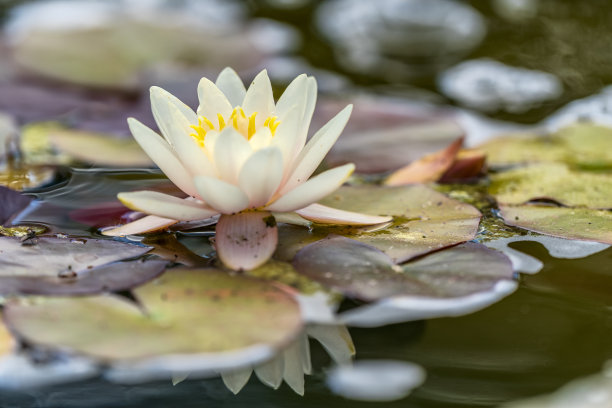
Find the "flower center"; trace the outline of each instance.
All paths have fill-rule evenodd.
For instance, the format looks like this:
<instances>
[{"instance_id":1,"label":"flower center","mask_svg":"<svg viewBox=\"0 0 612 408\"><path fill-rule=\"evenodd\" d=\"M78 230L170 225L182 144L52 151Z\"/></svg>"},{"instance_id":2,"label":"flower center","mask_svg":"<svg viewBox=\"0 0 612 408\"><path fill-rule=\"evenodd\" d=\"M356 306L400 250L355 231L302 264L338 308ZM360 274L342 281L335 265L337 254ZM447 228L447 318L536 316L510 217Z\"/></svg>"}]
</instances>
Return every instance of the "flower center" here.
<instances>
[{"instance_id":1,"label":"flower center","mask_svg":"<svg viewBox=\"0 0 612 408\"><path fill-rule=\"evenodd\" d=\"M218 130L211 120L204 116L199 116L197 125L189 126L196 132L190 134L201 147L204 147L205 138L207 133L212 130L219 131L223 130L227 126L231 126L240 133L248 140L257 132L256 121L257 111L247 117L242 107L236 107L226 119L219 112L217 115L219 125ZM265 120L262 126L268 128L273 136L280 122L278 121L276 116L268 116Z\"/></svg>"}]
</instances>

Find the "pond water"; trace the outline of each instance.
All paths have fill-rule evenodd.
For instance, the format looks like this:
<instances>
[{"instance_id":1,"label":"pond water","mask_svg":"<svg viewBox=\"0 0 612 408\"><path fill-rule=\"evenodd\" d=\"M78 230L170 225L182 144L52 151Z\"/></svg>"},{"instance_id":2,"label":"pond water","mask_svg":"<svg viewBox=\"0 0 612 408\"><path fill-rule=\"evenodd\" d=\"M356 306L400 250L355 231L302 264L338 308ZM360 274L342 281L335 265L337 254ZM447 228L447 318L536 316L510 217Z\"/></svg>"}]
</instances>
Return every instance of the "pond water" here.
<instances>
[{"instance_id":1,"label":"pond water","mask_svg":"<svg viewBox=\"0 0 612 408\"><path fill-rule=\"evenodd\" d=\"M608 51L612 13L612 5L602 0L576 1L566 0L434 2L417 6L414 1L385 1L376 15L368 9L378 2L338 1L270 1L235 3L247 22L266 17L287 24L301 40L287 56L253 56L259 65L269 64L270 75L280 84L297 69L317 71L323 95L360 91L475 112L482 117L510 122L500 126L543 124L550 115L571 101L598 93L606 85L612 83L612 55ZM544 267L535 275L520 274L516 292L485 309L465 316L430 319L371 328L349 328L358 360L391 360L415 363L426 369L426 380L405 398L387 402L353 401L333 394L327 383L332 360L320 344L311 340L312 375L305 376L305 396L296 395L286 384L273 391L254 378L235 396L219 378L186 380L175 386L168 380L135 385L119 385L97 378L69 384L0 392L1 407L194 407L213 406L236 407L366 407L378 405L412 408L452 408L491 407L537 395L551 393L572 380L600 372L605 362L612 359L612 248L578 259L553 258L539 242L514 242L509 247L539 259ZM41 202L19 216L18 222L41 224L56 232L94 238L102 237L97 227L116 222L115 194L137 188L170 189L168 181L158 170L111 170L92 167L75 170L65 169L55 184L30 190ZM22 122L41 120L79 121L89 128L127 133L123 115L103 110L97 117L86 109L59 118L35 105L35 114L22 108L28 101L8 101L0 84L0 111L8 110ZM99 104L114 100L135 116L141 88L130 85L119 90L83 91ZM30 82L47 87L59 78L39 79L30 65L27 75L19 76L20 86ZM9 1L0 6L0 18L11 24L11 9L29 2ZM161 69L155 73L169 88L182 89ZM63 87L73 93L83 85L81 79ZM236 60L235 56L210 54L212 58ZM218 24L232 12L219 10ZM471 61L473 65L459 69L461 61ZM217 63L207 66L210 72L217 72ZM506 65L490 66L487 58ZM187 247L190 238L187 233L181 238ZM107 218L100 216L102 209L109 211ZM348 301L342 307L355 306Z\"/></svg>"}]
</instances>

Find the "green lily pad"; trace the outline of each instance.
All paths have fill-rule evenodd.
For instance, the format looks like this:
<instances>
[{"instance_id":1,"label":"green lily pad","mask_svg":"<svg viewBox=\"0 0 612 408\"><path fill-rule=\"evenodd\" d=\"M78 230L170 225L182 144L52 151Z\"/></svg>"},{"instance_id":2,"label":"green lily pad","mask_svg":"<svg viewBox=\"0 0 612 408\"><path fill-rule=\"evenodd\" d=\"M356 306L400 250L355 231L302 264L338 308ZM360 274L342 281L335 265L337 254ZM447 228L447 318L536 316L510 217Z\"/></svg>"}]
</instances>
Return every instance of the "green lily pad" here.
<instances>
[{"instance_id":1,"label":"green lily pad","mask_svg":"<svg viewBox=\"0 0 612 408\"><path fill-rule=\"evenodd\" d=\"M141 256L151 248L109 240L71 238L41 237L32 236L23 238L11 237L0 237L0 294L47 294L78 295L123 290L139 285L154 278L163 272L166 262L154 260L113 263L114 261Z\"/></svg>"},{"instance_id":2,"label":"green lily pad","mask_svg":"<svg viewBox=\"0 0 612 408\"><path fill-rule=\"evenodd\" d=\"M279 227L279 245L276 255L279 259L290 260L299 249L330 234L343 235L378 248L392 258L394 262L400 263L424 254L473 239L477 232L481 214L475 207L452 199L423 185L416 185L396 187L383 187L371 186L343 187L321 201L321 204L345 210L359 212L372 215L390 215L395 217L393 223L385 228L377 227L356 228L315 226L309 230L293 227L283 226Z\"/></svg>"},{"instance_id":3,"label":"green lily pad","mask_svg":"<svg viewBox=\"0 0 612 408\"><path fill-rule=\"evenodd\" d=\"M587 170L612 169L612 128L590 124L577 123L550 135L539 136L534 134L514 135L494 139L484 144L480 148L486 152L488 163L493 166L504 166L529 163L552 162L562 162L574 167Z\"/></svg>"},{"instance_id":4,"label":"green lily pad","mask_svg":"<svg viewBox=\"0 0 612 408\"><path fill-rule=\"evenodd\" d=\"M192 269L180 268L171 270L153 282L137 288L132 292L139 304L114 295L77 298L40 298L10 302L5 308L5 317L10 328L29 343L44 347L61 349L88 355L109 363L117 364L125 369L133 366L137 369L147 368L161 374L191 371L196 373L259 362L271 357L277 349L287 345L303 329L298 304L290 294L277 285L241 275L230 274L214 269Z\"/></svg>"},{"instance_id":5,"label":"green lily pad","mask_svg":"<svg viewBox=\"0 0 612 408\"><path fill-rule=\"evenodd\" d=\"M502 204L523 204L533 200L551 200L566 206L575 206L599 209L612 208L612 174L607 174L576 171L569 169L566 165L559 163L547 163L528 166L500 173L493 176L489 191Z\"/></svg>"},{"instance_id":6,"label":"green lily pad","mask_svg":"<svg viewBox=\"0 0 612 408\"><path fill-rule=\"evenodd\" d=\"M398 266L384 253L369 245L343 237L332 237L312 244L302 249L295 257L294 266L301 273L327 286L342 292L346 295L368 301L373 301L396 296L416 296L440 298L460 297L491 289L501 280L510 280L514 277L510 261L501 253L487 248L481 244L469 243L429 255L422 259Z\"/></svg>"},{"instance_id":7,"label":"green lily pad","mask_svg":"<svg viewBox=\"0 0 612 408\"><path fill-rule=\"evenodd\" d=\"M583 208L569 208L539 205L500 205L500 214L507 224L548 235L565 238L600 242L612 245L612 211Z\"/></svg>"}]
</instances>

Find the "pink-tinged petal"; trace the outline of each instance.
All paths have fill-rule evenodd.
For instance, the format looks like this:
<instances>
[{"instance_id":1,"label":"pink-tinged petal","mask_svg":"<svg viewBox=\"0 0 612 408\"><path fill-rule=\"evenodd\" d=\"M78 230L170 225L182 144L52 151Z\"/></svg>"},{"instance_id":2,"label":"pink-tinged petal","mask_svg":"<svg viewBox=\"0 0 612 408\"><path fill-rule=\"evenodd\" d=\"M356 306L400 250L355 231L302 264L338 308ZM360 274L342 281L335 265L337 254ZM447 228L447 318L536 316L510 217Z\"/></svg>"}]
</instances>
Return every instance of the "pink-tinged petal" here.
<instances>
[{"instance_id":1,"label":"pink-tinged petal","mask_svg":"<svg viewBox=\"0 0 612 408\"><path fill-rule=\"evenodd\" d=\"M215 173L212 165L204 152L190 135L195 132L190 126L195 123L188 120L179 110L172 101L175 97L166 91L158 87L151 87L151 97L152 111L155 119L161 131L174 149L179 159L184 165L187 170L193 175L211 175Z\"/></svg>"},{"instance_id":2,"label":"pink-tinged petal","mask_svg":"<svg viewBox=\"0 0 612 408\"><path fill-rule=\"evenodd\" d=\"M247 116L257 112L256 123L257 127L261 126L267 117L274 111L275 107L271 84L266 70L263 70L256 76L247 91L243 102L242 106Z\"/></svg>"},{"instance_id":3,"label":"pink-tinged petal","mask_svg":"<svg viewBox=\"0 0 612 408\"><path fill-rule=\"evenodd\" d=\"M287 87L277 102L274 114L281 120L289 111L294 105L300 105L300 116L302 117L304 112L304 108L306 104L307 97L308 83L307 77L305 74L301 74L292 81Z\"/></svg>"},{"instance_id":4,"label":"pink-tinged petal","mask_svg":"<svg viewBox=\"0 0 612 408\"><path fill-rule=\"evenodd\" d=\"M193 183L192 177L184 167L168 143L155 132L134 118L128 118L128 124L131 132L137 142L153 161L175 185L189 195L197 197L197 191Z\"/></svg>"},{"instance_id":5,"label":"pink-tinged petal","mask_svg":"<svg viewBox=\"0 0 612 408\"><path fill-rule=\"evenodd\" d=\"M279 149L275 147L269 147L257 151L246 161L240 172L239 179L239 187L248 195L250 202L250 207L254 208L262 206L268 203L277 189L282 179L283 160L282 155Z\"/></svg>"},{"instance_id":6,"label":"pink-tinged petal","mask_svg":"<svg viewBox=\"0 0 612 408\"><path fill-rule=\"evenodd\" d=\"M177 223L178 220L149 215L119 227L103 230L101 234L109 236L122 236L140 234L148 233L163 230Z\"/></svg>"},{"instance_id":7,"label":"pink-tinged petal","mask_svg":"<svg viewBox=\"0 0 612 408\"><path fill-rule=\"evenodd\" d=\"M216 140L214 150L214 162L219 178L232 184L236 184L240 170L246 161L252 153L251 147L247 139L230 126L222 130Z\"/></svg>"},{"instance_id":8,"label":"pink-tinged petal","mask_svg":"<svg viewBox=\"0 0 612 408\"><path fill-rule=\"evenodd\" d=\"M318 131L315 134L301 152L297 158L295 167L282 189L281 194L294 188L308 179L316 169L337 140L347 123L352 111L352 105L348 105Z\"/></svg>"},{"instance_id":9,"label":"pink-tinged petal","mask_svg":"<svg viewBox=\"0 0 612 408\"><path fill-rule=\"evenodd\" d=\"M232 113L232 106L223 92L211 81L206 78L202 78L199 83L197 90L199 101L199 106L197 111L197 115L205 117L213 123L218 130L219 127L218 114L221 114L225 119Z\"/></svg>"},{"instance_id":10,"label":"pink-tinged petal","mask_svg":"<svg viewBox=\"0 0 612 408\"><path fill-rule=\"evenodd\" d=\"M265 208L271 211L285 212L298 210L311 204L330 194L342 185L350 176L353 173L355 166L351 163L324 172L303 183L287 193Z\"/></svg>"},{"instance_id":11,"label":"pink-tinged petal","mask_svg":"<svg viewBox=\"0 0 612 408\"><path fill-rule=\"evenodd\" d=\"M393 218L388 216L376 216L342 210L315 203L295 211L298 214L302 217L315 222L319 223L343 225L371 225L389 222Z\"/></svg>"},{"instance_id":12,"label":"pink-tinged petal","mask_svg":"<svg viewBox=\"0 0 612 408\"><path fill-rule=\"evenodd\" d=\"M286 169L291 165L295 157L296 145L297 137L300 130L301 122L301 108L296 105L294 105L279 123L271 143L272 146L276 146L280 149L283 156L283 168Z\"/></svg>"},{"instance_id":13,"label":"pink-tinged petal","mask_svg":"<svg viewBox=\"0 0 612 408\"><path fill-rule=\"evenodd\" d=\"M248 270L253 269L265 263L272 255L276 248L278 240L278 232L274 218L269 212L247 212L233 215L222 215L216 227L215 246L219 259L228 267L235 270Z\"/></svg>"},{"instance_id":14,"label":"pink-tinged petal","mask_svg":"<svg viewBox=\"0 0 612 408\"><path fill-rule=\"evenodd\" d=\"M232 68L227 67L221 71L221 72L217 78L216 83L217 87L224 93L232 107L241 106L246 94L246 89L241 79L238 75Z\"/></svg>"},{"instance_id":15,"label":"pink-tinged petal","mask_svg":"<svg viewBox=\"0 0 612 408\"><path fill-rule=\"evenodd\" d=\"M171 218L176 220L187 221L199 220L209 218L219 213L208 207L202 201L191 199L183 199L169 195L154 191L137 191L135 192L129 192L119 193L117 197L124 205L133 210L142 212L160 217Z\"/></svg>"},{"instance_id":16,"label":"pink-tinged petal","mask_svg":"<svg viewBox=\"0 0 612 408\"><path fill-rule=\"evenodd\" d=\"M258 150L266 147L270 145L273 137L271 132L268 127L260 127L256 132L249 140L249 143L253 151L257 151Z\"/></svg>"},{"instance_id":17,"label":"pink-tinged petal","mask_svg":"<svg viewBox=\"0 0 612 408\"><path fill-rule=\"evenodd\" d=\"M249 198L241 189L236 186L215 178L209 177L201 176L195 178L195 184L201 197L205 200L208 205L223 214L234 214L249 207Z\"/></svg>"}]
</instances>

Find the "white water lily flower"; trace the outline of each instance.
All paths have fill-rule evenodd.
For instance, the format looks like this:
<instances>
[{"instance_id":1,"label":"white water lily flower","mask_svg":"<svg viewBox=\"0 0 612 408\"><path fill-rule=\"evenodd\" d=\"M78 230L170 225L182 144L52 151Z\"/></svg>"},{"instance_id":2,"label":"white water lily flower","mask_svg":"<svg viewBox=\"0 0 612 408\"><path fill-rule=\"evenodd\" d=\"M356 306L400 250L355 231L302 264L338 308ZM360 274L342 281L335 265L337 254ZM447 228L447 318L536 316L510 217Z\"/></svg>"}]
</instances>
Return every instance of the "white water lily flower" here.
<instances>
[{"instance_id":1,"label":"white water lily flower","mask_svg":"<svg viewBox=\"0 0 612 408\"><path fill-rule=\"evenodd\" d=\"M274 252L277 242L277 230L271 212L294 212L310 220L337 224L364 225L388 222L390 218L341 211L313 203L333 192L348 179L354 169L353 163L337 167L310 178L339 136L350 116L352 105L347 106L324 126L306 143L307 135L317 96L316 80L301 74L291 83L275 105L270 81L265 70L259 73L247 90L234 70L225 68L214 83L203 77L198 86L199 107L195 112L171 94L158 87L151 87L152 112L163 137L133 118L128 119L130 129L137 142L173 183L189 196L183 199L153 191L122 192L117 196L128 208L153 215L124 226L105 231L106 235L127 235L164 228L178 221L193 221L221 214L216 230L216 250L222 262L233 269L252 269L264 263Z\"/></svg>"}]
</instances>

